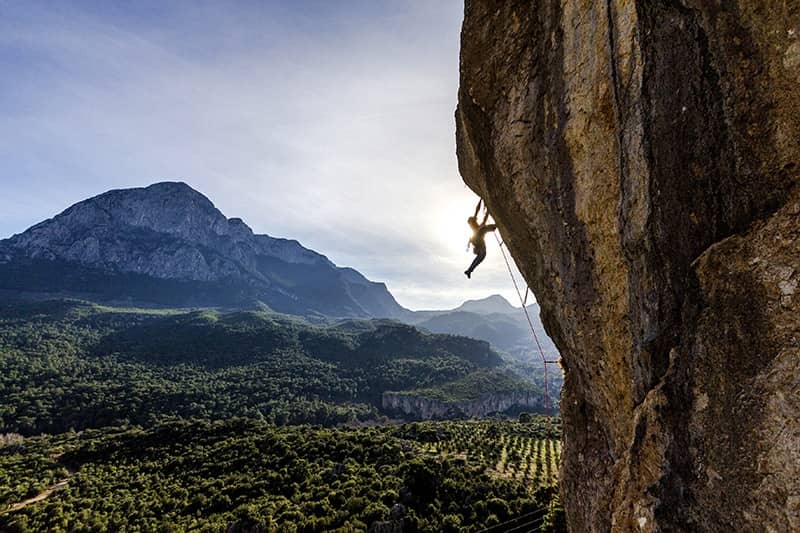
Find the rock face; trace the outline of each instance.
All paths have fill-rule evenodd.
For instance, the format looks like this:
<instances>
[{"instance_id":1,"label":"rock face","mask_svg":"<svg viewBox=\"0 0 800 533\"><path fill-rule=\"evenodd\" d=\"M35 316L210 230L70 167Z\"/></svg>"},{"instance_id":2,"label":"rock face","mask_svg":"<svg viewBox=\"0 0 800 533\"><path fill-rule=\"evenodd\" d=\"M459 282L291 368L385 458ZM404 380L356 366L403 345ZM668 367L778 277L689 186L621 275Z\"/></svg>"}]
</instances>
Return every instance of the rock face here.
<instances>
[{"instance_id":1,"label":"rock face","mask_svg":"<svg viewBox=\"0 0 800 533\"><path fill-rule=\"evenodd\" d=\"M72 206L60 214L0 243L0 288L34 291L43 289L28 274L41 268L50 283L61 280L57 290L74 293L114 284L116 273L129 275L116 283L114 297L147 300L143 286L150 288L143 280L161 280L161 297L177 284L186 285L186 291L171 290L176 297L163 303L174 305L194 304L220 305L259 300L280 311L305 313L312 312L344 316L398 317L406 312L394 299L383 284L372 282L353 269L337 267L324 256L302 246L296 241L255 234L241 219L225 217L205 196L183 183L164 182L141 188L110 191ZM76 287L88 276L92 281L88 287ZM192 300L181 299L186 294L192 295ZM214 292L208 286L218 287Z\"/></svg>"},{"instance_id":2,"label":"rock face","mask_svg":"<svg viewBox=\"0 0 800 533\"><path fill-rule=\"evenodd\" d=\"M462 34L461 83L456 117L459 166L466 183L486 201L516 262L540 303L543 322L561 354L566 377L561 403L564 420L563 497L571 531L800 531L800 168L800 2L724 2L627 0L587 1L467 0Z\"/></svg>"},{"instance_id":3,"label":"rock face","mask_svg":"<svg viewBox=\"0 0 800 533\"><path fill-rule=\"evenodd\" d=\"M438 419L448 419L462 417L484 417L491 414L502 413L514 408L524 409L535 412L544 412L543 396L541 393L523 392L489 395L472 400L446 402L414 395L392 392L384 392L382 396L382 406L384 410L400 413L404 415L423 420Z\"/></svg>"}]
</instances>

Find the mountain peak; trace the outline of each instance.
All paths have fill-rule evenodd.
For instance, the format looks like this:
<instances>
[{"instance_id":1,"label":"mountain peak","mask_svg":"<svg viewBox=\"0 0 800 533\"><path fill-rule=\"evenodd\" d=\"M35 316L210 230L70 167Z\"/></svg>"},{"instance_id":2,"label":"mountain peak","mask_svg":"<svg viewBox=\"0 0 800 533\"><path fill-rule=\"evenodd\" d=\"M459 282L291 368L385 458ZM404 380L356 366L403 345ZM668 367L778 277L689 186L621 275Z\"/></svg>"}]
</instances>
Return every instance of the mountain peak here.
<instances>
[{"instance_id":1,"label":"mountain peak","mask_svg":"<svg viewBox=\"0 0 800 533\"><path fill-rule=\"evenodd\" d=\"M181 181L163 181L161 182L157 182L142 188L146 190L165 190L183 192L198 194L203 195L200 193L185 182Z\"/></svg>"},{"instance_id":2,"label":"mountain peak","mask_svg":"<svg viewBox=\"0 0 800 533\"><path fill-rule=\"evenodd\" d=\"M478 301L483 301L489 303L494 303L503 304L507 306L513 306L509 301L500 294L494 294Z\"/></svg>"},{"instance_id":3,"label":"mountain peak","mask_svg":"<svg viewBox=\"0 0 800 533\"><path fill-rule=\"evenodd\" d=\"M102 198L137 195L145 197L169 197L173 199L188 198L213 206L213 204L206 196L183 181L161 181L147 186L118 189L113 189L86 200L90 201Z\"/></svg>"},{"instance_id":4,"label":"mountain peak","mask_svg":"<svg viewBox=\"0 0 800 533\"><path fill-rule=\"evenodd\" d=\"M493 294L485 298L465 301L462 305L455 309L455 311L463 311L481 314L504 313L508 313L513 312L517 309L501 295L497 294Z\"/></svg>"}]
</instances>

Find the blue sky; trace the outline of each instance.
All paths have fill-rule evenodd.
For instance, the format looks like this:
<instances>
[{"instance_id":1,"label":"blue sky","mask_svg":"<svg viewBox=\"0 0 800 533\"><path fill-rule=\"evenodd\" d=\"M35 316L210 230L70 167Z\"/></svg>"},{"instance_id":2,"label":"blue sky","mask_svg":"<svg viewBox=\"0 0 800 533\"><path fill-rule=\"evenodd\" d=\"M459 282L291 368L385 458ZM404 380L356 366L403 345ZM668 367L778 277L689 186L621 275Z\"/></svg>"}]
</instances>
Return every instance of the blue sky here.
<instances>
[{"instance_id":1,"label":"blue sky","mask_svg":"<svg viewBox=\"0 0 800 533\"><path fill-rule=\"evenodd\" d=\"M342 266L353 266L373 280L385 281L400 303L412 308L442 308L498 292L513 301L513 288L493 242L487 260L470 282L462 274L472 257L465 249L468 232L465 221L476 200L457 174L453 114L457 100L459 31L463 13L463 2L447 0L187 2L107 1L38 2L31 0L0 0L0 160L0 238L15 234L79 201L112 188L140 186L163 180L183 180L208 196L228 217L242 217L256 232L296 239Z\"/></svg>"}]
</instances>

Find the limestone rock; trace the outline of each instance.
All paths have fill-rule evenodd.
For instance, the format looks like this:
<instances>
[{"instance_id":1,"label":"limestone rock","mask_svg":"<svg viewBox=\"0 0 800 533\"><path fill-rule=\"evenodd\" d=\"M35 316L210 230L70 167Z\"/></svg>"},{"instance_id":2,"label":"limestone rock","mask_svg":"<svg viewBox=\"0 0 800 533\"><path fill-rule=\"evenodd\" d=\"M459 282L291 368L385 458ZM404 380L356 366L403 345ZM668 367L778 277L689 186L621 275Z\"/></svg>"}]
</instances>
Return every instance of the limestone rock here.
<instances>
[{"instance_id":1,"label":"limestone rock","mask_svg":"<svg viewBox=\"0 0 800 533\"><path fill-rule=\"evenodd\" d=\"M225 285L215 292L234 296L223 301L209 297L204 301L192 300L193 305L224 305L236 302L237 294L242 301L258 300L277 310L296 313L318 312L341 316L401 317L407 313L394 299L383 284L370 281L354 269L337 267L323 255L303 247L297 241L256 234L240 219L225 217L210 200L184 183L162 182L148 187L110 191L71 206L62 213L0 243L0 287L32 292L41 289L26 281L19 271L29 270L26 261L38 268L51 261L54 269L72 271L77 266L88 270L95 280L89 287L113 283L113 274L120 273L175 282L171 285L160 284L174 292L198 294L209 291L204 284ZM147 295L133 288L136 284L129 281L119 292L129 298L146 300ZM80 292L76 283L66 279L57 288L66 293ZM58 280L63 272L49 272L43 277ZM183 291L174 290L175 284L191 285ZM184 301L174 301L171 305L184 305ZM80 271L74 278L87 278Z\"/></svg>"},{"instance_id":2,"label":"limestone rock","mask_svg":"<svg viewBox=\"0 0 800 533\"><path fill-rule=\"evenodd\" d=\"M526 392L518 392L486 395L480 398L469 400L443 401L416 395L394 392L383 392L382 397L382 406L384 410L400 413L404 415L423 420L456 418L463 417L470 418L486 416L492 414L505 412L515 408L539 412L544 412L544 397L542 393Z\"/></svg>"},{"instance_id":3,"label":"limestone rock","mask_svg":"<svg viewBox=\"0 0 800 533\"><path fill-rule=\"evenodd\" d=\"M466 183L485 200L513 257L541 305L542 322L561 353L566 375L561 404L564 421L562 494L571 531L797 531L800 479L797 470L800 441L800 318L797 285L800 280L800 119L799 0L778 3L626 0L588 1L467 0L462 35L460 101L456 116L459 168Z\"/></svg>"}]
</instances>

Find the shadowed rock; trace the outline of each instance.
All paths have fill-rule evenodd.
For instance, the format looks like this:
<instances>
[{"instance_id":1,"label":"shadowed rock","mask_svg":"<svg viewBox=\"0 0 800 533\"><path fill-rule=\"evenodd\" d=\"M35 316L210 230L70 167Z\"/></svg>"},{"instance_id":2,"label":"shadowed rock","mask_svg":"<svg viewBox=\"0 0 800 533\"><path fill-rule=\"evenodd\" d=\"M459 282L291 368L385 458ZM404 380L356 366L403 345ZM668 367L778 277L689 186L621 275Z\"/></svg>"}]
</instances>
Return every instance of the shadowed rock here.
<instances>
[{"instance_id":1,"label":"shadowed rock","mask_svg":"<svg viewBox=\"0 0 800 533\"><path fill-rule=\"evenodd\" d=\"M456 115L459 167L466 183L485 199L516 262L540 303L543 323L562 355L565 377L561 406L565 424L561 490L572 531L642 530L647 531L800 530L800 400L797 389L800 378L800 190L797 186L800 155L800 3L661 1L554 2L467 0L462 34L460 103Z\"/></svg>"}]
</instances>

